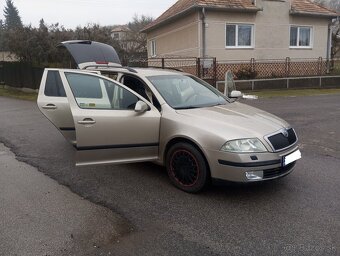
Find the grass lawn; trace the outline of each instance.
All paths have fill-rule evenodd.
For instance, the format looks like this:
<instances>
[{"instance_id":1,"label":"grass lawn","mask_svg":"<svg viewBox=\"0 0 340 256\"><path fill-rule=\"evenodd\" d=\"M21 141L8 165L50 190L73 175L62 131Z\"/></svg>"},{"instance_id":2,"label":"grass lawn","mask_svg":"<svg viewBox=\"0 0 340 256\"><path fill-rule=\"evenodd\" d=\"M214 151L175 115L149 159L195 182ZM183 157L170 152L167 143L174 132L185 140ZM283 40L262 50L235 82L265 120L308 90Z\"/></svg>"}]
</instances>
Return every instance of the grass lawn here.
<instances>
[{"instance_id":1,"label":"grass lawn","mask_svg":"<svg viewBox=\"0 0 340 256\"><path fill-rule=\"evenodd\" d=\"M0 96L15 98L19 99L26 100L36 101L37 97L37 93L32 93L24 92L12 89L8 89L0 88Z\"/></svg>"},{"instance_id":2,"label":"grass lawn","mask_svg":"<svg viewBox=\"0 0 340 256\"><path fill-rule=\"evenodd\" d=\"M334 94L340 94L340 89L284 89L280 90L273 90L253 91L244 91L243 93L251 95L256 95L260 98L282 97L306 96Z\"/></svg>"}]
</instances>

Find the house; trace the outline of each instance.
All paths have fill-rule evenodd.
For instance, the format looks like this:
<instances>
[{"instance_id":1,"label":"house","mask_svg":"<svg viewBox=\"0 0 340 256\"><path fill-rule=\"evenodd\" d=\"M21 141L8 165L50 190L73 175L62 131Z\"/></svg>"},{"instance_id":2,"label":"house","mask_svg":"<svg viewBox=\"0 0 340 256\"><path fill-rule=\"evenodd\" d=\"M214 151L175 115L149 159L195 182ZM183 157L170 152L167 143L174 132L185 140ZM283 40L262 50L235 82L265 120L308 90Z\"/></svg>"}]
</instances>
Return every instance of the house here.
<instances>
[{"instance_id":1,"label":"house","mask_svg":"<svg viewBox=\"0 0 340 256\"><path fill-rule=\"evenodd\" d=\"M129 33L131 33L131 31L128 25L117 25L113 27L111 31L111 37L117 41L126 39Z\"/></svg>"},{"instance_id":2,"label":"house","mask_svg":"<svg viewBox=\"0 0 340 256\"><path fill-rule=\"evenodd\" d=\"M0 62L14 62L19 60L17 56L15 54L11 53L8 51L0 51Z\"/></svg>"},{"instance_id":3,"label":"house","mask_svg":"<svg viewBox=\"0 0 340 256\"><path fill-rule=\"evenodd\" d=\"M330 29L331 19L338 17L337 13L307 0L179 0L152 23L141 31L147 34L148 42L148 57L171 56L216 57L218 61L230 60L247 61L251 59L283 59L287 57L294 58L319 58L328 59L330 55L331 35Z\"/></svg>"}]
</instances>

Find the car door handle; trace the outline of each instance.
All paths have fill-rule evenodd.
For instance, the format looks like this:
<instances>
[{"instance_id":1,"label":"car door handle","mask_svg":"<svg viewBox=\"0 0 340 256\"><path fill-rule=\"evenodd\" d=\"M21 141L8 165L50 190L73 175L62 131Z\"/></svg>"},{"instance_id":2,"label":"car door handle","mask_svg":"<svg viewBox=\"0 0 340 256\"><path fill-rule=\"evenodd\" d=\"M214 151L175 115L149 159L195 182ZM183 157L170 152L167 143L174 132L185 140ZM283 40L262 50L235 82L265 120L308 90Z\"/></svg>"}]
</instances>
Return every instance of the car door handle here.
<instances>
[{"instance_id":1,"label":"car door handle","mask_svg":"<svg viewBox=\"0 0 340 256\"><path fill-rule=\"evenodd\" d=\"M90 118L86 118L81 121L78 121L78 124L88 125L91 124L95 124L96 122L96 121Z\"/></svg>"},{"instance_id":2,"label":"car door handle","mask_svg":"<svg viewBox=\"0 0 340 256\"><path fill-rule=\"evenodd\" d=\"M44 106L41 108L46 109L53 109L51 110L56 109L57 109L57 106L53 104L48 104Z\"/></svg>"}]
</instances>

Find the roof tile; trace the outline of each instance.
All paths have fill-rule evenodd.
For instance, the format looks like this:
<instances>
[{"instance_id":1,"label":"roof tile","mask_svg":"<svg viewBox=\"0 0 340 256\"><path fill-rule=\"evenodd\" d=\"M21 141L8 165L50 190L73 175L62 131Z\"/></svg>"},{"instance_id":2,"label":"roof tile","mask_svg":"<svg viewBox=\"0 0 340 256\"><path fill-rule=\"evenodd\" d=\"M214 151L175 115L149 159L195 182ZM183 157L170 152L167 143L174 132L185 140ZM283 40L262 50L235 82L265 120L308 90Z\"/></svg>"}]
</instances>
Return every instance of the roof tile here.
<instances>
[{"instance_id":1,"label":"roof tile","mask_svg":"<svg viewBox=\"0 0 340 256\"><path fill-rule=\"evenodd\" d=\"M337 16L340 15L333 11L327 8L312 2L308 0L292 0L292 11L295 12L315 14L325 15L332 16Z\"/></svg>"},{"instance_id":2,"label":"roof tile","mask_svg":"<svg viewBox=\"0 0 340 256\"><path fill-rule=\"evenodd\" d=\"M155 20L144 28L143 31L148 30L181 13L196 7L226 8L242 10L243 8L245 11L254 10L258 10L258 7L253 4L254 0L179 0ZM337 13L326 8L316 4L308 0L292 0L292 11L296 13L319 14L329 16L338 16Z\"/></svg>"},{"instance_id":3,"label":"roof tile","mask_svg":"<svg viewBox=\"0 0 340 256\"><path fill-rule=\"evenodd\" d=\"M257 10L256 5L252 4L252 0L179 0L172 6L154 21L144 28L143 30L146 30L157 25L170 18L182 12L190 9L194 7L206 7L223 8L248 9L252 9Z\"/></svg>"}]
</instances>

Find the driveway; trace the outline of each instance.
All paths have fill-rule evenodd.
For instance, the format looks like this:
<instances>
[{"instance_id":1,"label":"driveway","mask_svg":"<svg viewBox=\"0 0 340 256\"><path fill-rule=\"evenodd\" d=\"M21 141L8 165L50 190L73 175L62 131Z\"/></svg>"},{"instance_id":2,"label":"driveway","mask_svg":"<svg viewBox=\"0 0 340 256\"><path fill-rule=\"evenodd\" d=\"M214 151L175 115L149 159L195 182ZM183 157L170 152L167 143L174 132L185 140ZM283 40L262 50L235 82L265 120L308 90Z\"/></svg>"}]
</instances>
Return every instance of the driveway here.
<instances>
[{"instance_id":1,"label":"driveway","mask_svg":"<svg viewBox=\"0 0 340 256\"><path fill-rule=\"evenodd\" d=\"M109 245L98 249L97 253L110 253L114 255L338 255L340 251L340 175L340 95L323 95L306 97L262 99L255 101L247 101L248 104L267 110L287 120L296 130L299 136L303 157L298 163L294 172L283 179L262 184L244 185L236 185L232 184L210 188L198 195L187 194L178 190L171 185L163 168L149 163L112 166L75 168L73 160L74 150L38 110L35 103L4 98L0 98L0 141L12 149L18 159L38 168L42 172L59 182L67 186L74 192L90 201L109 208L134 226L134 231L114 241Z\"/></svg>"}]
</instances>

